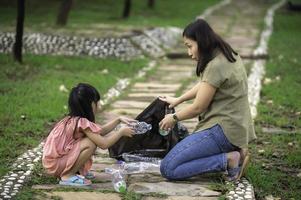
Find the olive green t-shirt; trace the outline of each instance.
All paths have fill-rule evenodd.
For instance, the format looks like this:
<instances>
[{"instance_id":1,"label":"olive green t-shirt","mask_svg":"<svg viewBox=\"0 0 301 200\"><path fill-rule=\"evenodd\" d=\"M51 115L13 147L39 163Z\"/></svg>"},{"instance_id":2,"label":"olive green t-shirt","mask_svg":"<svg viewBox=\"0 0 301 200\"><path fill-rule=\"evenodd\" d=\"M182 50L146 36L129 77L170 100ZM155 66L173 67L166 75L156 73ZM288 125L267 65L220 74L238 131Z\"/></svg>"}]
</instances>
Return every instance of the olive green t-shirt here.
<instances>
[{"instance_id":1,"label":"olive green t-shirt","mask_svg":"<svg viewBox=\"0 0 301 200\"><path fill-rule=\"evenodd\" d=\"M237 61L231 64L222 53L219 53L213 60L208 63L206 68L200 76L202 82L206 82L208 83L216 88L216 92L211 102L208 107L199 117L200 120L196 130L203 130L211 127L217 124L221 126L227 139L234 145L242 148L247 146L249 142L256 138L253 122L250 111L248 97L247 75L240 56L234 56Z\"/></svg>"}]
</instances>

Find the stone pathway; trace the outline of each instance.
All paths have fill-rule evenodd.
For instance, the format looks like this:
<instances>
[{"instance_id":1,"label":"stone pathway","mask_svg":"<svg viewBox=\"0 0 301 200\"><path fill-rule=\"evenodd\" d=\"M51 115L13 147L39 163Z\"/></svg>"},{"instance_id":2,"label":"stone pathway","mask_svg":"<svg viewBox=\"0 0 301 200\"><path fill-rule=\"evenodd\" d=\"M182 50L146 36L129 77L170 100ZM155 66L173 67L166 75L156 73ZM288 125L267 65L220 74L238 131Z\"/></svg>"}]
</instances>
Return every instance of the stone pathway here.
<instances>
[{"instance_id":1,"label":"stone pathway","mask_svg":"<svg viewBox=\"0 0 301 200\"><path fill-rule=\"evenodd\" d=\"M145 80L135 83L128 91L126 96L110 105L110 109L101 113L102 117L104 123L116 115L127 115L131 117L135 117L152 101L159 95L166 95L175 96L177 92L186 90L192 87L195 83L195 63L187 59L167 60L158 61L155 72L148 76ZM231 0L224 4L224 6L214 10L211 14L205 17L215 30L219 33L244 57L251 57L257 44L260 33L260 25L268 9L272 5L258 0L252 1ZM143 200L179 199L183 200L210 199L218 199L222 194L218 191L211 190L220 182L219 176L201 176L195 177L186 181L176 182L170 182L161 177L159 173L147 173L141 174L129 175L127 178L128 190L143 194ZM120 195L113 192L110 176L104 173L104 169L117 161L108 157L108 151L104 150L98 149L96 153L92 170L96 175L92 189L86 189L89 191L55 191L58 185L36 185L32 188L45 190L48 197L55 196L65 199L121 199ZM227 199L255 199L253 189L249 182L245 178L233 185L226 185L225 187L234 187L234 190L227 194ZM194 129L197 122L196 118L183 122L190 132ZM149 32L142 36L137 37L132 40L134 42L144 41L145 37L150 37L152 33ZM250 59L245 59L244 61L247 67L252 66L254 61ZM158 57L162 55L160 51L154 50L154 57ZM184 53L185 47L177 47ZM108 190L110 193L103 193L103 190ZM157 44L156 39L150 43ZM181 109L185 104L177 108ZM44 196L39 199L47 198Z\"/></svg>"}]
</instances>

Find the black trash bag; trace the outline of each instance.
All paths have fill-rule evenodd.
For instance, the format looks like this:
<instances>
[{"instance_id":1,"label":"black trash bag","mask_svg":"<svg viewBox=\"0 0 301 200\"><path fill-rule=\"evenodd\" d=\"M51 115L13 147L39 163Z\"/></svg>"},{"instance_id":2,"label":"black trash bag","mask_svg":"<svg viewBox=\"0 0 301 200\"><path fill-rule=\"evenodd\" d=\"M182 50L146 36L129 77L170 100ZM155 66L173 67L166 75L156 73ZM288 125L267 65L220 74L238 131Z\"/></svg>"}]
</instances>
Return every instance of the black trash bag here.
<instances>
[{"instance_id":1,"label":"black trash bag","mask_svg":"<svg viewBox=\"0 0 301 200\"><path fill-rule=\"evenodd\" d=\"M175 112L174 108L168 108L169 104L157 98L142 112L134 119L145 122L152 125L152 129L144 134L139 134L135 135L131 138L127 137L123 137L117 142L109 148L109 153L110 157L115 158L119 160L123 160L122 155L124 153L129 153L143 155L144 152L146 157L156 157L163 158L178 142L184 138L189 134L187 128L183 125L181 123L177 122L173 129L165 136L160 135L159 130L159 122L164 118L165 114L171 113Z\"/></svg>"}]
</instances>

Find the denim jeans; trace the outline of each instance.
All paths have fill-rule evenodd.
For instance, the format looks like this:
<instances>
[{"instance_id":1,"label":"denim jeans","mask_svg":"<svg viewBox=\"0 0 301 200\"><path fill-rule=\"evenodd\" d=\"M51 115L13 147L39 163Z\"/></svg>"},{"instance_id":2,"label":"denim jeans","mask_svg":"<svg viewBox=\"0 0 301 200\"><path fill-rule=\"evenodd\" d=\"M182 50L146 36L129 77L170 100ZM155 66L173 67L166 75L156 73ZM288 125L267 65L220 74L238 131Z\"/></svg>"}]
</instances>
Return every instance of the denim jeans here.
<instances>
[{"instance_id":1,"label":"denim jeans","mask_svg":"<svg viewBox=\"0 0 301 200\"><path fill-rule=\"evenodd\" d=\"M179 180L191 177L197 175L209 172L218 172L227 170L227 160L226 153L233 151L238 151L239 148L231 144L226 137L223 132L222 128L217 124L210 128L190 135L178 143L166 156L162 161L160 169L162 176L168 179L173 180Z\"/></svg>"}]
</instances>

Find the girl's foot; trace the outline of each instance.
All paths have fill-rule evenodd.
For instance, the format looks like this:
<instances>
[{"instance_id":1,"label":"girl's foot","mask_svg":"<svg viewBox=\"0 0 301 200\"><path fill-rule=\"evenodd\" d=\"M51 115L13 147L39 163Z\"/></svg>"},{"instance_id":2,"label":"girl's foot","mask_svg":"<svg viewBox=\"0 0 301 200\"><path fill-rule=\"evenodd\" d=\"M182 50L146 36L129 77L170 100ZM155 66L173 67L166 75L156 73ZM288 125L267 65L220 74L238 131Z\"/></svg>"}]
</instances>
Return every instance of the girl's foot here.
<instances>
[{"instance_id":1,"label":"girl's foot","mask_svg":"<svg viewBox=\"0 0 301 200\"><path fill-rule=\"evenodd\" d=\"M226 178L227 181L232 181L237 180L240 174L240 169L239 165L240 159L240 153L238 151L235 151L227 153L227 166L228 176Z\"/></svg>"}]
</instances>

